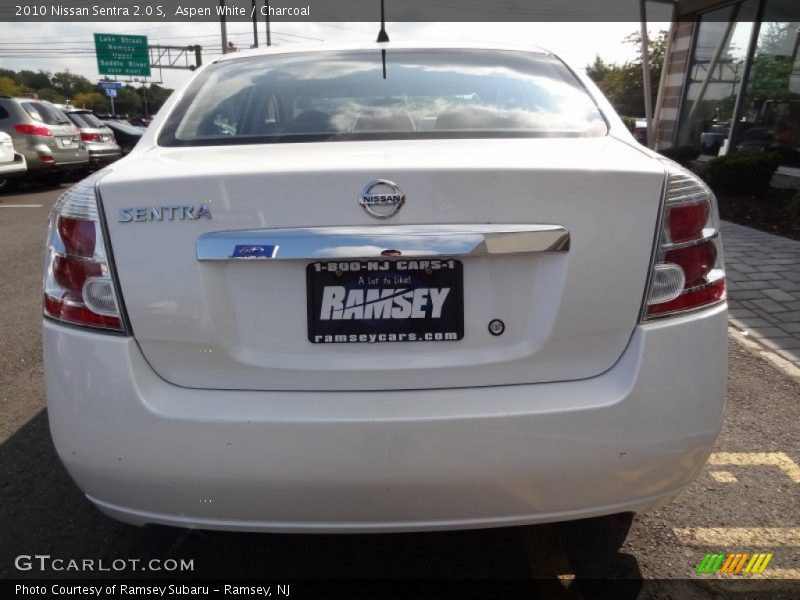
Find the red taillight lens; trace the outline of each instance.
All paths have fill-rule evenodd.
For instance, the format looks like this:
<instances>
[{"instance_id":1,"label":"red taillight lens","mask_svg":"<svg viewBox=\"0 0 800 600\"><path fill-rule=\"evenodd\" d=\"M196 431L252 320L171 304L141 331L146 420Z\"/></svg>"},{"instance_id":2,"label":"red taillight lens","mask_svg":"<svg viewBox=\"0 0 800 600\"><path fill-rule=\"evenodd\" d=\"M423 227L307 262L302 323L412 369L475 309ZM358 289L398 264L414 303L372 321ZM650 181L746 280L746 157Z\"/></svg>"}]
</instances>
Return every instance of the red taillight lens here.
<instances>
[{"instance_id":1,"label":"red taillight lens","mask_svg":"<svg viewBox=\"0 0 800 600\"><path fill-rule=\"evenodd\" d=\"M44 279L44 312L46 316L71 324L122 332L124 329L105 247L95 195L95 183L104 173L100 172L71 187L57 202L51 215Z\"/></svg>"},{"instance_id":2,"label":"red taillight lens","mask_svg":"<svg viewBox=\"0 0 800 600\"><path fill-rule=\"evenodd\" d=\"M95 313L86 307L82 303L74 301L71 297L65 297L59 300L47 295L45 297L45 314L51 317L73 324L77 324L114 330L121 330L121 323L118 317L102 315Z\"/></svg>"},{"instance_id":3,"label":"red taillight lens","mask_svg":"<svg viewBox=\"0 0 800 600\"><path fill-rule=\"evenodd\" d=\"M665 262L674 263L681 267L684 273L686 288L691 288L705 283L704 278L716 264L717 254L716 246L714 241L707 241L683 248L670 250L665 253Z\"/></svg>"},{"instance_id":4,"label":"red taillight lens","mask_svg":"<svg viewBox=\"0 0 800 600\"><path fill-rule=\"evenodd\" d=\"M725 299L726 289L719 234L719 228L714 196L708 187L692 173L669 161L665 197L663 225L658 237L655 262L647 295L646 318L660 317L677 314L715 304Z\"/></svg>"},{"instance_id":5,"label":"red taillight lens","mask_svg":"<svg viewBox=\"0 0 800 600\"><path fill-rule=\"evenodd\" d=\"M85 257L93 257L95 253L96 243L97 240L95 222L83 219L77 219L63 216L59 216L57 220L57 226L59 234L66 247L67 253L78 256Z\"/></svg>"},{"instance_id":6,"label":"red taillight lens","mask_svg":"<svg viewBox=\"0 0 800 600\"><path fill-rule=\"evenodd\" d=\"M51 131L47 127L25 123L15 124L14 129L20 133L31 135L45 136L49 137L53 135Z\"/></svg>"},{"instance_id":7,"label":"red taillight lens","mask_svg":"<svg viewBox=\"0 0 800 600\"><path fill-rule=\"evenodd\" d=\"M705 202L694 204L690 204L670 207L668 213L668 228L672 242L677 243L700 238L703 230L709 218L709 204Z\"/></svg>"},{"instance_id":8,"label":"red taillight lens","mask_svg":"<svg viewBox=\"0 0 800 600\"><path fill-rule=\"evenodd\" d=\"M725 298L726 287L724 279L720 279L705 287L691 291L686 292L671 301L650 306L648 310L648 316L655 316L689 310L699 306L717 303Z\"/></svg>"},{"instance_id":9,"label":"red taillight lens","mask_svg":"<svg viewBox=\"0 0 800 600\"><path fill-rule=\"evenodd\" d=\"M82 141L89 142L101 142L102 138L99 134L93 133L81 132L80 135Z\"/></svg>"}]
</instances>

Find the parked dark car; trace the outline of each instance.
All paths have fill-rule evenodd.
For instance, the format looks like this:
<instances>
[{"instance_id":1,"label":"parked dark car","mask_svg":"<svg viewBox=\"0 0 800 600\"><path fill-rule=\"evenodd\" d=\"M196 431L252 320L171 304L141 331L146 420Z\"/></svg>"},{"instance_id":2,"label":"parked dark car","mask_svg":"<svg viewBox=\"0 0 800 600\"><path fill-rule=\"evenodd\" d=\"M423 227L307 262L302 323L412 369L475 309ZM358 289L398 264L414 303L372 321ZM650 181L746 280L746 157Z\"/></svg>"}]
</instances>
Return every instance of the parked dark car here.
<instances>
[{"instance_id":1,"label":"parked dark car","mask_svg":"<svg viewBox=\"0 0 800 600\"><path fill-rule=\"evenodd\" d=\"M633 131L634 138L642 145L647 145L647 121L642 119L636 119L635 124Z\"/></svg>"},{"instance_id":2,"label":"parked dark car","mask_svg":"<svg viewBox=\"0 0 800 600\"><path fill-rule=\"evenodd\" d=\"M111 118L106 119L102 118L103 123L112 130L117 142L121 149L122 155L128 154L133 148L142 136L145 130L140 129L121 119Z\"/></svg>"},{"instance_id":3,"label":"parked dark car","mask_svg":"<svg viewBox=\"0 0 800 600\"><path fill-rule=\"evenodd\" d=\"M99 168L116 160L121 157L122 153L120 146L116 143L114 132L90 110L69 110L65 111L68 117L78 129L81 138L89 153L89 169Z\"/></svg>"},{"instance_id":4,"label":"parked dark car","mask_svg":"<svg viewBox=\"0 0 800 600\"><path fill-rule=\"evenodd\" d=\"M726 124L712 124L708 131L701 133L700 144L701 142L701 153L707 155L717 156L722 145L729 135L729 126Z\"/></svg>"}]
</instances>

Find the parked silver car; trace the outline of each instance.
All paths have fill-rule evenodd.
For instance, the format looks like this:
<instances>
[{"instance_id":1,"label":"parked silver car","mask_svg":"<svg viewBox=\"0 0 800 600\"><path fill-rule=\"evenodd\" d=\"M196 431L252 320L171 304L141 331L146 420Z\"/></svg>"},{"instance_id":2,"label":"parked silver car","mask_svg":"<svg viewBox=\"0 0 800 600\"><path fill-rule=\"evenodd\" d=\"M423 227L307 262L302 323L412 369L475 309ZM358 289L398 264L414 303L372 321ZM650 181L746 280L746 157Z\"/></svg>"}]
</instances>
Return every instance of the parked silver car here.
<instances>
[{"instance_id":1,"label":"parked silver car","mask_svg":"<svg viewBox=\"0 0 800 600\"><path fill-rule=\"evenodd\" d=\"M0 96L0 131L4 131L12 137L16 149L25 157L28 167L28 175L44 183L59 184L70 171L87 168L89 158L87 149L81 140L77 129L63 112L48 102L26 98L13 98L6 96Z\"/></svg>"},{"instance_id":2,"label":"parked silver car","mask_svg":"<svg viewBox=\"0 0 800 600\"><path fill-rule=\"evenodd\" d=\"M95 115L91 111L82 109L78 110L66 110L65 113L78 129L81 140L88 149L89 157L89 167L93 169L101 167L114 161L122 156L122 151L115 138L113 131Z\"/></svg>"},{"instance_id":3,"label":"parked silver car","mask_svg":"<svg viewBox=\"0 0 800 600\"><path fill-rule=\"evenodd\" d=\"M15 180L26 173L27 169L25 158L19 153L15 149L12 138L4 132L0 131L0 193L13 186L10 182Z\"/></svg>"}]
</instances>

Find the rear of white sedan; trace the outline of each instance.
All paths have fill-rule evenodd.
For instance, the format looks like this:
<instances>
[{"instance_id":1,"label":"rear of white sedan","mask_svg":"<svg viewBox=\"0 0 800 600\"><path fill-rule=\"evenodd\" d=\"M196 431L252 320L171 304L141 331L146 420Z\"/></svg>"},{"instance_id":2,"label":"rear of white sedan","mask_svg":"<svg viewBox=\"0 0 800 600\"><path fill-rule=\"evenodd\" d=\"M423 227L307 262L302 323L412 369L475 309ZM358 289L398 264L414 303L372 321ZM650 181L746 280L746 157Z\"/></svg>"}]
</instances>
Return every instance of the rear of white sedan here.
<instances>
[{"instance_id":1,"label":"rear of white sedan","mask_svg":"<svg viewBox=\"0 0 800 600\"><path fill-rule=\"evenodd\" d=\"M122 521L218 529L276 531L386 531L482 527L566 520L653 508L679 493L704 464L721 427L727 366L725 285L715 201L702 180L637 144L599 92L549 53L488 47L382 45L372 47L239 53L216 60L174 94L131 155L69 189L52 212L44 288L44 352L49 420L57 452L75 481L100 510Z\"/></svg>"}]
</instances>

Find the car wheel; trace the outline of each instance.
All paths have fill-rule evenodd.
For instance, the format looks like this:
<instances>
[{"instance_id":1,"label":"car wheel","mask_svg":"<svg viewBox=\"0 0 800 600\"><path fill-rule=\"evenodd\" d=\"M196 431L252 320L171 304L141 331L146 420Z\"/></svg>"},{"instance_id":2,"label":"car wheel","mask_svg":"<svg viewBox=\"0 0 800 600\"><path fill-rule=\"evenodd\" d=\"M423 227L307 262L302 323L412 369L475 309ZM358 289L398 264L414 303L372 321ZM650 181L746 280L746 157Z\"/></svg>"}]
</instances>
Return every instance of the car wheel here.
<instances>
[{"instance_id":1,"label":"car wheel","mask_svg":"<svg viewBox=\"0 0 800 600\"><path fill-rule=\"evenodd\" d=\"M51 173L44 175L40 178L41 183L47 186L55 187L61 185L65 179L65 173L59 172L55 173Z\"/></svg>"},{"instance_id":2,"label":"car wheel","mask_svg":"<svg viewBox=\"0 0 800 600\"><path fill-rule=\"evenodd\" d=\"M12 193L18 188L19 184L19 180L13 179L0 179L0 194L5 193Z\"/></svg>"}]
</instances>

